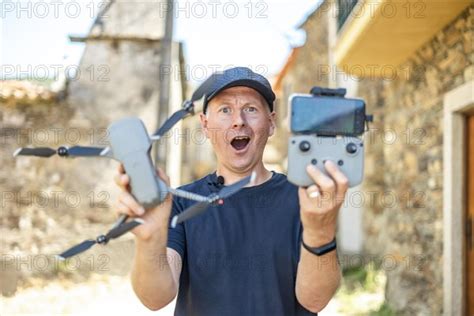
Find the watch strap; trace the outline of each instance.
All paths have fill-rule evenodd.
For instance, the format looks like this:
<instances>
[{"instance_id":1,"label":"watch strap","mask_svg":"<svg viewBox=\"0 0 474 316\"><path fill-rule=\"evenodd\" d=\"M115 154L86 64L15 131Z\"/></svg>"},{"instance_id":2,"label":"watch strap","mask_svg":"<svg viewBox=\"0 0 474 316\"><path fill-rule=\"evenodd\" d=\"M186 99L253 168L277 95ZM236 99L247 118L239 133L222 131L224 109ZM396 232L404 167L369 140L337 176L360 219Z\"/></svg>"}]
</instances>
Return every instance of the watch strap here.
<instances>
[{"instance_id":1,"label":"watch strap","mask_svg":"<svg viewBox=\"0 0 474 316\"><path fill-rule=\"evenodd\" d=\"M321 256L336 249L337 247L336 239L334 236L334 239L330 242L319 247L311 247L306 244L305 243L301 237L301 240L302 244L305 249L314 254L317 256Z\"/></svg>"}]
</instances>

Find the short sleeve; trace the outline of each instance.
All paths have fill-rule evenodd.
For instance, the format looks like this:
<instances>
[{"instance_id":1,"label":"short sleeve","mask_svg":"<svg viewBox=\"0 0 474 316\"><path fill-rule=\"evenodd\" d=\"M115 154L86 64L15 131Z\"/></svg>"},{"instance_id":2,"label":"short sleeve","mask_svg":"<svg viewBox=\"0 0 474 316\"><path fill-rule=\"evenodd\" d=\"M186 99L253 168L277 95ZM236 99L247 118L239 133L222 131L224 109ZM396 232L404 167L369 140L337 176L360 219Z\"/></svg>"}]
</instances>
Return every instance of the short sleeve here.
<instances>
[{"instance_id":1,"label":"short sleeve","mask_svg":"<svg viewBox=\"0 0 474 316\"><path fill-rule=\"evenodd\" d=\"M179 223L181 224L177 224L175 228L172 228L170 223L168 230L168 236L167 247L171 248L178 252L183 260L185 254L186 248L186 241L185 234L184 223ZM182 209L179 202L176 197L173 197L173 201L171 213L170 220L176 215L180 213Z\"/></svg>"}]
</instances>

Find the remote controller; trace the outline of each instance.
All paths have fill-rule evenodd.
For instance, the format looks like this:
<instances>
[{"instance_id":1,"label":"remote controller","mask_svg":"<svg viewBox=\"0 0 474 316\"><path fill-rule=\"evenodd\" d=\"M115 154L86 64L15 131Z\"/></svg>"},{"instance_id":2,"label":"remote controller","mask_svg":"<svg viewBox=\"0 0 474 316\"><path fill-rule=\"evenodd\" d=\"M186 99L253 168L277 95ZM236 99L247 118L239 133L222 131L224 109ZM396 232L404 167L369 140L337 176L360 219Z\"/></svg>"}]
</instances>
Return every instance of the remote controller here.
<instances>
[{"instance_id":1,"label":"remote controller","mask_svg":"<svg viewBox=\"0 0 474 316\"><path fill-rule=\"evenodd\" d=\"M288 153L288 180L297 186L306 187L314 183L306 171L306 166L311 163L328 176L323 163L327 160L333 161L349 180L349 187L353 187L361 183L363 179L364 167L364 145L362 140L356 137L328 137L312 135L294 135L289 138Z\"/></svg>"}]
</instances>

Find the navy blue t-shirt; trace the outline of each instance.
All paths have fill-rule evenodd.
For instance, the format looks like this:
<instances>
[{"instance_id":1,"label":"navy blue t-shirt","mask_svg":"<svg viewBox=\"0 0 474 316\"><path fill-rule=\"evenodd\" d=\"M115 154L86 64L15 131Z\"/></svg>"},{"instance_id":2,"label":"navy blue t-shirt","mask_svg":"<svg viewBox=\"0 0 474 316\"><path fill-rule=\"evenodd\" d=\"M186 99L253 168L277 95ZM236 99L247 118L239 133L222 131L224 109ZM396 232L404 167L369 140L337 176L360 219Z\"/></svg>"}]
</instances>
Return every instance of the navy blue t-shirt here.
<instances>
[{"instance_id":1,"label":"navy blue t-shirt","mask_svg":"<svg viewBox=\"0 0 474 316\"><path fill-rule=\"evenodd\" d=\"M300 219L297 187L288 182L285 175L273 172L272 178L261 185L245 188L224 201L223 205L211 206L206 212L179 225L175 229L169 228L168 247L175 249L181 256L183 263L177 300L175 315L223 316L278 315L290 316L295 315L315 315L300 305L295 296L295 286L302 228ZM217 184L216 174L214 173L180 188L206 196L221 189ZM174 197L172 215L179 213L196 202L182 198Z\"/></svg>"}]
</instances>

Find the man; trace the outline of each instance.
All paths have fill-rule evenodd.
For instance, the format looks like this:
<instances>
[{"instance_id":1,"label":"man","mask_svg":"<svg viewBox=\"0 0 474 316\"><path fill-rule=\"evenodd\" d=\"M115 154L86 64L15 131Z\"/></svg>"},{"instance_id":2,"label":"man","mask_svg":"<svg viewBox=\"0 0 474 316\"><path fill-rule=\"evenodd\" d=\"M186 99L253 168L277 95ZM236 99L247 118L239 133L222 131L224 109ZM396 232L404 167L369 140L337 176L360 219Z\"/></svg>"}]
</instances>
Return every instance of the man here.
<instances>
[{"instance_id":1,"label":"man","mask_svg":"<svg viewBox=\"0 0 474 316\"><path fill-rule=\"evenodd\" d=\"M255 182L224 201L223 205L210 207L205 213L179 225L175 229L169 228L170 213L177 214L196 202L169 196L161 205L146 211L131 196L127 187L129 180L121 168L116 181L124 189L118 200L118 213L144 218L145 223L134 229L136 248L132 272L132 285L141 302L154 311L167 305L178 295L175 315L312 315L322 310L333 296L339 284L341 275L336 256L335 241L337 214L348 187L348 180L331 161L325 163L330 178L311 165L306 168L315 183L307 188L298 188L287 181L286 176L267 170L261 160L267 140L275 131L274 94L267 79L247 68L237 67L215 75L216 81L205 96L203 113L200 118L203 131L212 143L217 159L216 172L181 188L206 196L249 175L254 170L257 175ZM167 182L167 176L159 169L157 174Z\"/></svg>"}]
</instances>

